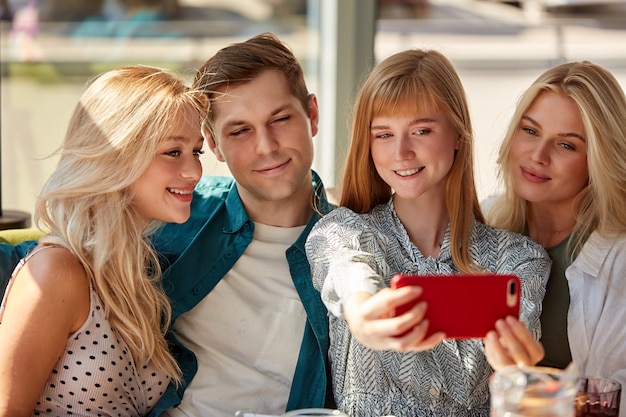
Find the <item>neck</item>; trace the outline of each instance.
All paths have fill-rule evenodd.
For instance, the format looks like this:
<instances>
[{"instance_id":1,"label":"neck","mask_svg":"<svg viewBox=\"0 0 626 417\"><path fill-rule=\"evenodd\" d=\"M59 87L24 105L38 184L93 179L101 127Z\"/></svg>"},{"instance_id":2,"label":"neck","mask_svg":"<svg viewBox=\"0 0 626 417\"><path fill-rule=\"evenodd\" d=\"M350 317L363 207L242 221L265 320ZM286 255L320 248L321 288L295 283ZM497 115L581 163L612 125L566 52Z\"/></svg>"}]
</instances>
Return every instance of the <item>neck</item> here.
<instances>
[{"instance_id":1,"label":"neck","mask_svg":"<svg viewBox=\"0 0 626 417\"><path fill-rule=\"evenodd\" d=\"M445 203L445 199L432 199L426 202L426 199L406 200L396 197L394 200L394 207L399 218L406 230L412 243L417 247L424 256L428 256L437 257L449 223L449 217Z\"/></svg>"},{"instance_id":2,"label":"neck","mask_svg":"<svg viewBox=\"0 0 626 417\"><path fill-rule=\"evenodd\" d=\"M307 188L303 187L302 191L283 199L269 200L264 200L256 198L251 198L240 190L240 195L244 206L248 215L254 222L279 227L293 227L305 225L308 223L313 213L313 191L311 185Z\"/></svg>"},{"instance_id":3,"label":"neck","mask_svg":"<svg viewBox=\"0 0 626 417\"><path fill-rule=\"evenodd\" d=\"M551 247L557 245L568 237L572 232L576 224L575 216L572 210L564 209L551 209L544 207L538 207L533 205L529 205L527 221L529 236L538 243L545 247Z\"/></svg>"}]
</instances>

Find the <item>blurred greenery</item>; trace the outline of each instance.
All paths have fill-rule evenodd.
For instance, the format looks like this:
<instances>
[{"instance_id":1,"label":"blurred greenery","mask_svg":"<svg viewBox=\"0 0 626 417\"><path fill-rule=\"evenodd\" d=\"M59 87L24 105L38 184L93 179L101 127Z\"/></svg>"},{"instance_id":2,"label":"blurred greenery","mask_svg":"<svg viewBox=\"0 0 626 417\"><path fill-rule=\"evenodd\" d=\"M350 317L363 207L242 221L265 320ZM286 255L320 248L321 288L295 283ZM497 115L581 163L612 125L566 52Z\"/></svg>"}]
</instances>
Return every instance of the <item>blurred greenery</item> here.
<instances>
[{"instance_id":1,"label":"blurred greenery","mask_svg":"<svg viewBox=\"0 0 626 417\"><path fill-rule=\"evenodd\" d=\"M137 64L137 61L111 61L107 62L61 62L57 63L45 62L36 62L32 63L24 62L15 62L5 63L7 69L6 73L9 77L14 78L30 79L43 84L52 84L65 83L74 80L82 80L118 67ZM149 62L143 61L142 65L150 65L170 69L181 72L187 67L183 63L170 61L153 61Z\"/></svg>"}]
</instances>

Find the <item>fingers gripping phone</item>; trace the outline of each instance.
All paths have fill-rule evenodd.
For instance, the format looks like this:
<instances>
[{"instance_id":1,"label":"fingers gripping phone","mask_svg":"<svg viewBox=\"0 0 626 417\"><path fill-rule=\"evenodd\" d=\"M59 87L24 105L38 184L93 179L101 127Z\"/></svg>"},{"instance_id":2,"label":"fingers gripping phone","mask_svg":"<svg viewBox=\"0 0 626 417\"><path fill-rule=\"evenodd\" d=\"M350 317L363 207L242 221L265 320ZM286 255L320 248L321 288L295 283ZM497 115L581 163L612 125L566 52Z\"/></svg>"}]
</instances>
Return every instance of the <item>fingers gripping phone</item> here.
<instances>
[{"instance_id":1,"label":"fingers gripping phone","mask_svg":"<svg viewBox=\"0 0 626 417\"><path fill-rule=\"evenodd\" d=\"M508 316L519 317L520 299L520 281L517 276L510 274L486 274L472 275L466 274L444 275L404 275L400 274L393 277L391 281L391 288L398 288L408 285L417 285L423 288L423 294L413 302L402 306L396 309L396 315L402 314L421 301L427 301L426 317L429 321L427 336L439 331L445 332L448 339L484 338L488 331L495 329L495 322Z\"/></svg>"}]
</instances>

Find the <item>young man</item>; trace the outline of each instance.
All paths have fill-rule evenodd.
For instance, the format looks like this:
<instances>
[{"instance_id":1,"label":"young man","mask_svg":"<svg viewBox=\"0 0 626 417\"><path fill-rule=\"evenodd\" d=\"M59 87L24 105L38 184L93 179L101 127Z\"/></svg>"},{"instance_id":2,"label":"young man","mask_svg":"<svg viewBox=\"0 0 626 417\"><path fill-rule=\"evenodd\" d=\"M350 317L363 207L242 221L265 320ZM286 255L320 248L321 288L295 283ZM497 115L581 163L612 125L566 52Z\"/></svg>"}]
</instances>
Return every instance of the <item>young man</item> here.
<instances>
[{"instance_id":1,"label":"young man","mask_svg":"<svg viewBox=\"0 0 626 417\"><path fill-rule=\"evenodd\" d=\"M210 98L211 108L202 127L204 136L217 159L227 164L234 178L204 177L195 189L190 220L183 225L167 224L152 240L164 261L163 286L172 303L173 317L172 347L184 376L184 384L177 388L171 385L150 415L232 417L237 410L250 410L259 414L279 415L290 409L333 406L327 374L328 324L326 310L312 284L304 243L313 224L333 207L327 200L321 180L311 169L313 154L312 138L317 132L318 110L316 97L307 91L301 67L288 47L271 34L262 34L246 41L228 46L207 61L197 74L193 86L203 89ZM16 255L2 251L2 256L16 260Z\"/></svg>"},{"instance_id":2,"label":"young man","mask_svg":"<svg viewBox=\"0 0 626 417\"><path fill-rule=\"evenodd\" d=\"M303 244L309 231L320 215L330 210L320 179L311 170L313 155L312 137L317 133L318 110L316 97L307 91L301 67L289 49L271 34L264 34L220 50L200 68L193 85L207 92L212 105L203 126L203 134L217 159L227 164L235 180L206 176L196 189L192 205L192 218L184 226L166 225L154 243L171 263L165 272L164 285L173 306L174 347L187 384L174 395L172 390L162 402L163 406L174 406L165 413L170 416L232 416L240 408L263 414L281 414L288 409L324 406L327 389L326 360L328 343L327 314L317 291L313 288Z\"/></svg>"}]
</instances>

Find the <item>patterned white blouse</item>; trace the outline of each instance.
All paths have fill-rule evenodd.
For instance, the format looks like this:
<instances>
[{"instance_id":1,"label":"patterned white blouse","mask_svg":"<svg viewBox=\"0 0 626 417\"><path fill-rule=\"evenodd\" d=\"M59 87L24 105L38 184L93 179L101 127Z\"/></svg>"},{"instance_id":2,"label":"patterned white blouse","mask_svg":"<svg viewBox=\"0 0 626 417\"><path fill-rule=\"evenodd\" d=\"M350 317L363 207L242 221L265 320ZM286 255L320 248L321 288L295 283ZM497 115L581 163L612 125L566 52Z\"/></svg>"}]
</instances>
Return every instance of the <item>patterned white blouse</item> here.
<instances>
[{"instance_id":1,"label":"patterned white blouse","mask_svg":"<svg viewBox=\"0 0 626 417\"><path fill-rule=\"evenodd\" d=\"M489 416L489 402L488 378L493 371L486 360L481 339L458 340L446 340L431 350L415 353L402 353L391 351L375 351L364 347L352 337L343 316L342 306L345 299L356 292L373 293L389 285L390 278L397 273L420 274L446 274L459 272L452 261L448 228L438 258L425 258L411 241L395 212L392 198L388 203L380 205L365 214L357 214L343 206L323 217L315 226L308 237L306 248L312 271L313 284L321 293L322 298L329 311L330 323L330 356L334 395L338 407L352 417L374 417L392 415L399 417L428 416ZM491 227L475 221L472 226L470 253L474 261L486 268L486 272L515 274L520 278L522 285L520 316L537 340L540 335L541 302L551 265L549 258L544 249L527 237Z\"/></svg>"}]
</instances>

